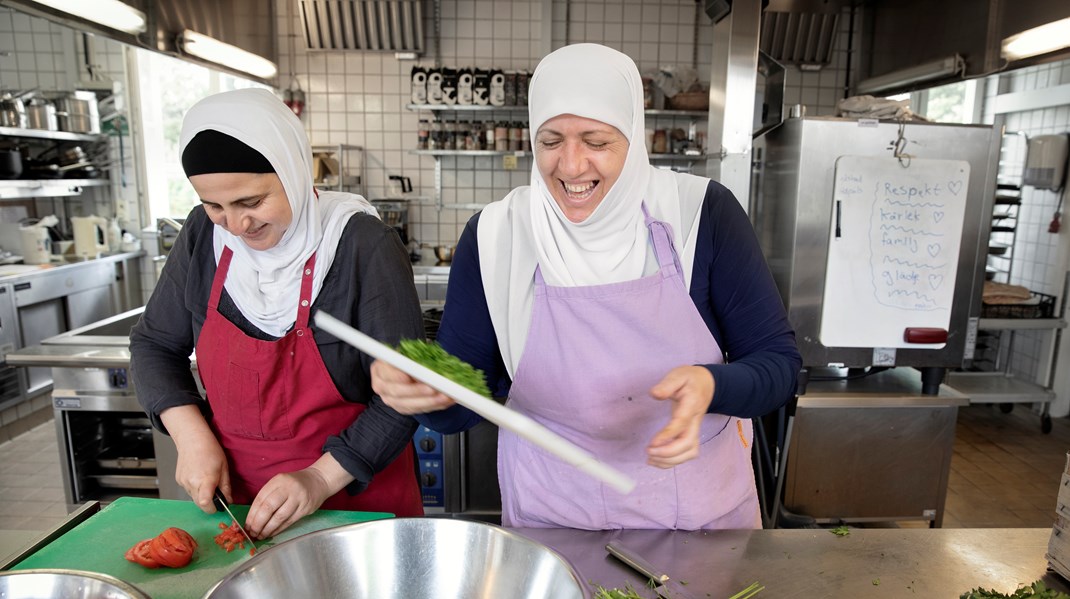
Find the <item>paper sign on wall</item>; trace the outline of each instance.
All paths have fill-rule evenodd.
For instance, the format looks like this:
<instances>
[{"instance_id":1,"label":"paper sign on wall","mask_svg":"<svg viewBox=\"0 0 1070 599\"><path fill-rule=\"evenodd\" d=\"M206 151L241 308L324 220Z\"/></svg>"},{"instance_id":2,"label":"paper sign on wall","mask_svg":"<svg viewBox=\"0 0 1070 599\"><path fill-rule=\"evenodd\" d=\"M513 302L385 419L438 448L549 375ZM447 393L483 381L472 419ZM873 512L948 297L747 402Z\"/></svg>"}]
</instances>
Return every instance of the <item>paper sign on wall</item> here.
<instances>
[{"instance_id":1,"label":"paper sign on wall","mask_svg":"<svg viewBox=\"0 0 1070 599\"><path fill-rule=\"evenodd\" d=\"M836 161L834 192L820 334L822 344L828 347L940 348L945 344L918 345L903 341L906 327L949 328L971 165L966 161L913 158L905 169L895 157L842 156Z\"/></svg>"}]
</instances>

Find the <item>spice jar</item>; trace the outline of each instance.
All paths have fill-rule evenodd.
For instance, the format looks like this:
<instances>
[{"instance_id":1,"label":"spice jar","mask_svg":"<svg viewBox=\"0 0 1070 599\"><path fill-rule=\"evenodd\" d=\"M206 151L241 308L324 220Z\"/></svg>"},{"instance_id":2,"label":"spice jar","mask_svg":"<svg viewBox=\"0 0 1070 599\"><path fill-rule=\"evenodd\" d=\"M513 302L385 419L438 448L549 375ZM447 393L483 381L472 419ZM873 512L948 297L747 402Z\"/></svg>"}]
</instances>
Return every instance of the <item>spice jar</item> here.
<instances>
[{"instance_id":1,"label":"spice jar","mask_svg":"<svg viewBox=\"0 0 1070 599\"><path fill-rule=\"evenodd\" d=\"M510 124L509 135L509 150L515 152L521 150L521 127L519 122L514 122Z\"/></svg>"},{"instance_id":2,"label":"spice jar","mask_svg":"<svg viewBox=\"0 0 1070 599\"><path fill-rule=\"evenodd\" d=\"M652 147L653 147L653 153L658 154L664 154L668 152L668 137L665 129L658 129L654 131Z\"/></svg>"},{"instance_id":3,"label":"spice jar","mask_svg":"<svg viewBox=\"0 0 1070 599\"><path fill-rule=\"evenodd\" d=\"M495 128L495 145L494 149L497 151L508 151L509 134L508 122L497 122Z\"/></svg>"},{"instance_id":4,"label":"spice jar","mask_svg":"<svg viewBox=\"0 0 1070 599\"><path fill-rule=\"evenodd\" d=\"M424 150L429 149L430 127L427 119L420 119L418 126L418 136L417 149Z\"/></svg>"}]
</instances>

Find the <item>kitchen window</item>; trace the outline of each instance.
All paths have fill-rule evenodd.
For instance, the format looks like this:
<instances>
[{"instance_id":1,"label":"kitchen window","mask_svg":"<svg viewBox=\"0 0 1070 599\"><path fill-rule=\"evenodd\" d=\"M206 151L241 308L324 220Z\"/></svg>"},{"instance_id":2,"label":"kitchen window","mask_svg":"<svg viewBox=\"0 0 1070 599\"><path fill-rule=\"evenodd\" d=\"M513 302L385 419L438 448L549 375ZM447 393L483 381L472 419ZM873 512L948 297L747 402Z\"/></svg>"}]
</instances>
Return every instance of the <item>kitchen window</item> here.
<instances>
[{"instance_id":1,"label":"kitchen window","mask_svg":"<svg viewBox=\"0 0 1070 599\"><path fill-rule=\"evenodd\" d=\"M982 98L978 96L979 91L983 90L983 86L979 86L976 78L913 92L890 96L889 99L896 100L909 99L913 111L934 122L968 124L981 123Z\"/></svg>"},{"instance_id":2,"label":"kitchen window","mask_svg":"<svg viewBox=\"0 0 1070 599\"><path fill-rule=\"evenodd\" d=\"M140 105L144 154L145 187L148 203L148 217L153 220L160 217L183 218L199 203L199 199L185 176L180 162L179 141L183 117L188 109L200 99L219 92L252 87L270 88L265 85L156 52L136 49L133 61L136 102Z\"/></svg>"}]
</instances>

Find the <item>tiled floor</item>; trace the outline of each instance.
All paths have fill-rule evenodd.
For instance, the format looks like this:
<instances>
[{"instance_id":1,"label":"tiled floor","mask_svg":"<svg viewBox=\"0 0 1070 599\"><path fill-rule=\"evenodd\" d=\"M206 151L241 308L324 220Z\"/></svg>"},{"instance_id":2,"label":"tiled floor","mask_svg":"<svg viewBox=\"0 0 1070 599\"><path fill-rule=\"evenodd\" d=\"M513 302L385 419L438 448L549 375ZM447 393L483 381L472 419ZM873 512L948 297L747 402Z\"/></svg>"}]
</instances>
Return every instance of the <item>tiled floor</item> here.
<instances>
[{"instance_id":1,"label":"tiled floor","mask_svg":"<svg viewBox=\"0 0 1070 599\"><path fill-rule=\"evenodd\" d=\"M1003 414L993 406L971 406L960 410L944 522L944 527L1050 527L1052 523L1061 476L1066 466L1066 455L1070 447L1070 419L1055 419L1052 434L1041 435L1039 418L1025 406L1019 406L1010 414ZM60 473L54 424L50 421L0 445L0 530L48 530L66 518L66 507Z\"/></svg>"}]
</instances>

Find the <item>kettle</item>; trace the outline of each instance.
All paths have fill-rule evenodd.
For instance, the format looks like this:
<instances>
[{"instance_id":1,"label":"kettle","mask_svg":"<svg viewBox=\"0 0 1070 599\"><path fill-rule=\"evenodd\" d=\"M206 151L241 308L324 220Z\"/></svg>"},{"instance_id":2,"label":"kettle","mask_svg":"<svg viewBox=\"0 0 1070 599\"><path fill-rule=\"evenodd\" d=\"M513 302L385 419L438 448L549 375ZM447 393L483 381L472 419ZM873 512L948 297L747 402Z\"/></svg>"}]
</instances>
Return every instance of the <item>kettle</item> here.
<instances>
[{"instance_id":1,"label":"kettle","mask_svg":"<svg viewBox=\"0 0 1070 599\"><path fill-rule=\"evenodd\" d=\"M108 222L106 218L95 216L86 217L71 217L74 237L74 249L77 256L86 259L97 258L101 252L108 252L107 236Z\"/></svg>"},{"instance_id":2,"label":"kettle","mask_svg":"<svg viewBox=\"0 0 1070 599\"><path fill-rule=\"evenodd\" d=\"M22 244L23 262L26 264L46 264L51 261L52 245L52 241L48 230L45 226L35 225L30 226L20 226Z\"/></svg>"}]
</instances>

